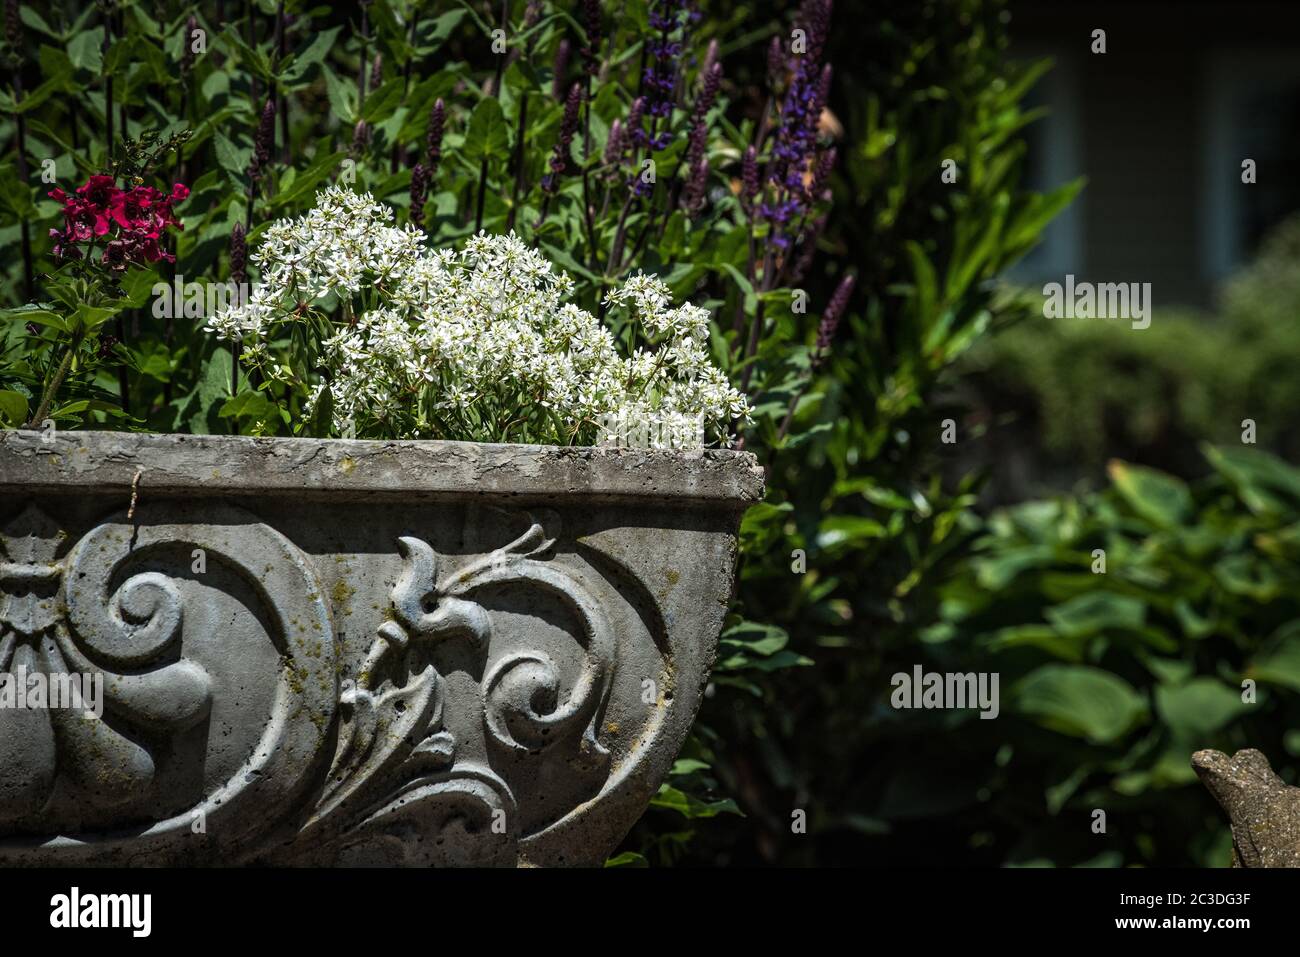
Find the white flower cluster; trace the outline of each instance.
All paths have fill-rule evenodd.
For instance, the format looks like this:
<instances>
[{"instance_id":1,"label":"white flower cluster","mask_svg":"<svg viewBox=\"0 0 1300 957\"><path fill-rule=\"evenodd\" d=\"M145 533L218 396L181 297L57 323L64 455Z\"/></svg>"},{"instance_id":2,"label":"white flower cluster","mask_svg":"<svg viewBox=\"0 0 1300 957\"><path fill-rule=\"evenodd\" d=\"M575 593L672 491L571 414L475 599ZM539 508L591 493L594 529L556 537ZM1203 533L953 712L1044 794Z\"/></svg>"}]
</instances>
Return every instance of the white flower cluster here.
<instances>
[{"instance_id":1,"label":"white flower cluster","mask_svg":"<svg viewBox=\"0 0 1300 957\"><path fill-rule=\"evenodd\" d=\"M612 330L567 299L573 280L515 236L476 235L459 250L427 250L420 230L394 227L392 210L367 195L332 186L318 195L315 208L303 217L271 223L252 257L262 279L244 304L221 311L209 321L209 331L239 344L242 363L257 368L264 378L309 389L308 412L326 399L336 432L397 438L420 437L565 444L610 437L602 422L649 426L636 432L651 446L700 447L708 433L725 439L732 421L748 419L749 404L708 357L708 311L688 304L673 307L668 287L656 277L638 274L605 300L620 338L627 335L630 354L622 353ZM288 364L270 355L286 341L303 343L307 358ZM319 380L289 365L304 363L325 373Z\"/></svg>"}]
</instances>

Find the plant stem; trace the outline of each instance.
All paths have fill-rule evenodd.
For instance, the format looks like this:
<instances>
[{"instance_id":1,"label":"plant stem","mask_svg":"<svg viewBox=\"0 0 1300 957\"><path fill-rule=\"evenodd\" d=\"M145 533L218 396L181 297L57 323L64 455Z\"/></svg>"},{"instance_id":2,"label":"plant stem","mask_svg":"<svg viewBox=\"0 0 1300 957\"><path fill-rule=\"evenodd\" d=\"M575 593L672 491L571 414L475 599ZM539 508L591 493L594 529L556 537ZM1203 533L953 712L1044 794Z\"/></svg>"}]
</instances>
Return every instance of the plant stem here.
<instances>
[{"instance_id":1,"label":"plant stem","mask_svg":"<svg viewBox=\"0 0 1300 957\"><path fill-rule=\"evenodd\" d=\"M774 455L775 447L786 435L798 404L807 392L812 382L811 377L791 399L785 415L776 435L776 440L771 448Z\"/></svg>"},{"instance_id":2,"label":"plant stem","mask_svg":"<svg viewBox=\"0 0 1300 957\"><path fill-rule=\"evenodd\" d=\"M521 97L519 117L517 127L517 139L515 161L515 176L510 207L507 218L506 232L512 231L516 220L519 198L521 194L525 168L525 156L524 143L527 119L528 93L525 89Z\"/></svg>"},{"instance_id":3,"label":"plant stem","mask_svg":"<svg viewBox=\"0 0 1300 957\"><path fill-rule=\"evenodd\" d=\"M746 277L752 286L756 280L756 263L755 240L752 211L747 213L748 224L747 249L747 268ZM735 313L733 320L733 330L736 336L736 345L739 346L744 329L744 295L738 295Z\"/></svg>"},{"instance_id":4,"label":"plant stem","mask_svg":"<svg viewBox=\"0 0 1300 957\"><path fill-rule=\"evenodd\" d=\"M627 218L635 195L635 190L629 187L618 221L609 259L606 266L605 275L616 279L621 271L621 263L625 241L625 230Z\"/></svg>"},{"instance_id":5,"label":"plant stem","mask_svg":"<svg viewBox=\"0 0 1300 957\"><path fill-rule=\"evenodd\" d=\"M488 158L485 154L481 164L476 204L475 225L474 233L481 231L484 211L489 164ZM498 54L492 93L499 101L504 67L505 58L503 54ZM509 5L507 0L502 0L500 15L500 25L502 30L508 30Z\"/></svg>"},{"instance_id":6,"label":"plant stem","mask_svg":"<svg viewBox=\"0 0 1300 957\"><path fill-rule=\"evenodd\" d=\"M244 11L246 42L250 48L256 48L256 33L252 0L245 0ZM250 99L254 102L258 101L259 85L257 78L254 74L250 79Z\"/></svg>"},{"instance_id":7,"label":"plant stem","mask_svg":"<svg viewBox=\"0 0 1300 957\"><path fill-rule=\"evenodd\" d=\"M290 148L290 126L287 106L288 98L277 81L277 108L281 129L281 159L286 166L291 163ZM284 2L282 0L277 6L275 26L275 45L276 51L275 70L277 78L279 77L279 66L286 56L286 44L284 17Z\"/></svg>"},{"instance_id":8,"label":"plant stem","mask_svg":"<svg viewBox=\"0 0 1300 957\"><path fill-rule=\"evenodd\" d=\"M751 326L749 338L741 357L744 361L750 359L757 353L760 336L764 325L766 301L760 298L756 308L754 318ZM760 288L760 292L769 291L773 270L773 258L770 249L764 257L763 278ZM753 362L746 367L742 380L741 391L747 393L754 368Z\"/></svg>"},{"instance_id":9,"label":"plant stem","mask_svg":"<svg viewBox=\"0 0 1300 957\"><path fill-rule=\"evenodd\" d=\"M358 109L364 106L367 91L368 53L369 29L368 12L369 0L361 0L361 23L360 38L361 42L360 61L358 79L358 88L359 92Z\"/></svg>"},{"instance_id":10,"label":"plant stem","mask_svg":"<svg viewBox=\"0 0 1300 957\"><path fill-rule=\"evenodd\" d=\"M53 377L47 385L35 413L26 425L28 429L38 429L49 413L55 395L65 379L78 349L84 337L84 332L78 332L73 335L72 341Z\"/></svg>"},{"instance_id":11,"label":"plant stem","mask_svg":"<svg viewBox=\"0 0 1300 957\"><path fill-rule=\"evenodd\" d=\"M109 75L105 80L105 116L107 153L106 160L107 165L112 166L114 132L113 117L113 78ZM111 34L111 21L104 45L105 53L108 46L108 38Z\"/></svg>"},{"instance_id":12,"label":"plant stem","mask_svg":"<svg viewBox=\"0 0 1300 957\"><path fill-rule=\"evenodd\" d=\"M125 363L119 361L118 368L118 378L122 411L126 414L130 414L129 375ZM120 312L116 318L116 327L118 340L125 346L126 340L126 328L123 316Z\"/></svg>"},{"instance_id":13,"label":"plant stem","mask_svg":"<svg viewBox=\"0 0 1300 957\"><path fill-rule=\"evenodd\" d=\"M21 223L21 240L26 294L29 301L33 300L35 296L33 261L28 218L24 217ZM26 128L25 117L22 112L16 112L16 122L19 178L26 189L29 174L26 156ZM15 67L13 81L15 109L22 102L23 90L20 65Z\"/></svg>"}]
</instances>

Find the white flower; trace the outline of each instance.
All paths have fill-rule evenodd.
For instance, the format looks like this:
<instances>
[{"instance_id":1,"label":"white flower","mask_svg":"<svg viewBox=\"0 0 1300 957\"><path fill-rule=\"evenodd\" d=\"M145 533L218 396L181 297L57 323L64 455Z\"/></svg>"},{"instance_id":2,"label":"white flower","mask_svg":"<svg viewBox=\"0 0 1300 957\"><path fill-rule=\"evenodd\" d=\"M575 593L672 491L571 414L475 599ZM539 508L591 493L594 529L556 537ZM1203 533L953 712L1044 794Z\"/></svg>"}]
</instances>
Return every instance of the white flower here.
<instances>
[{"instance_id":1,"label":"white flower","mask_svg":"<svg viewBox=\"0 0 1300 957\"><path fill-rule=\"evenodd\" d=\"M709 311L689 304L673 306L670 288L656 276L639 274L606 295L606 307L631 323L641 346L625 357L609 327L568 299L575 282L513 234L470 236L461 249L426 250L422 231L392 226L393 212L369 196L333 186L318 194L316 206L302 217L270 223L252 257L263 279L244 305L220 311L207 325L214 335L241 343L241 360L286 383L292 374L274 371L271 342L292 338L311 341L316 365L326 377L308 389L309 414L328 394L335 428L343 432L349 424L391 437L426 436L480 440L591 441L601 421L620 421L624 443L674 447L700 447L708 431L725 440L732 422L748 419L749 405L707 355ZM319 335L324 317L335 325L333 335Z\"/></svg>"}]
</instances>

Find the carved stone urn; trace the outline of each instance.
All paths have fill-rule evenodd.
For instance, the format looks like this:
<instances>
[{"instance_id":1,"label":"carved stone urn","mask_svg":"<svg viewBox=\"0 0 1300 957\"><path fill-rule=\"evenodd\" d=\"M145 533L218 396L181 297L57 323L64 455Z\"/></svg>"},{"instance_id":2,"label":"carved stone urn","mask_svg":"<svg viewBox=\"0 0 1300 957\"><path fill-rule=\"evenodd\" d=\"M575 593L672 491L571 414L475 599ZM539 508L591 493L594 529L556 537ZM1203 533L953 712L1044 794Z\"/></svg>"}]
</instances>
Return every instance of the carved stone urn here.
<instances>
[{"instance_id":1,"label":"carved stone urn","mask_svg":"<svg viewBox=\"0 0 1300 957\"><path fill-rule=\"evenodd\" d=\"M674 760L697 712L730 597L741 514L762 496L762 475L751 455L728 451L678 452L473 444L12 431L0 433L0 865L596 865L603 861L641 814Z\"/></svg>"}]
</instances>

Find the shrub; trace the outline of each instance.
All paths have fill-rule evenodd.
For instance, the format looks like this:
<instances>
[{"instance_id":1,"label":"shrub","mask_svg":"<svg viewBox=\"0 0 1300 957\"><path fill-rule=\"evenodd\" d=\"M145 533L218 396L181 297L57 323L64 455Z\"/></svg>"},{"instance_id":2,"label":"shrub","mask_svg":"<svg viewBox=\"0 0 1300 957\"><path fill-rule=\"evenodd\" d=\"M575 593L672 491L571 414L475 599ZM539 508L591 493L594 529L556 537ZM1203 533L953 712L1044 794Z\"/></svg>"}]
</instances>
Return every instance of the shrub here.
<instances>
[{"instance_id":1,"label":"shrub","mask_svg":"<svg viewBox=\"0 0 1300 957\"><path fill-rule=\"evenodd\" d=\"M1133 330L1126 324L1083 319L1033 320L981 341L963 363L963 397L992 428L979 460L988 463L1000 501L1009 501L1087 480L1095 485L1102 480L1105 461L1115 455L1169 469L1188 478L1202 473L1205 465L1195 453L1198 439L1240 443L1245 419L1252 420L1257 444L1291 460L1300 456L1292 425L1293 410L1300 406L1300 386L1290 372L1300 361L1295 315L1300 306L1300 218L1282 223L1261 247L1258 257L1223 286L1217 308L1208 315L1189 310L1157 310L1146 330ZM1035 462L1015 453L1018 447L1038 450Z\"/></svg>"},{"instance_id":2,"label":"shrub","mask_svg":"<svg viewBox=\"0 0 1300 957\"><path fill-rule=\"evenodd\" d=\"M1203 447L1211 474L1190 486L1166 473L1117 461L1110 464L1111 487L1091 496L1025 503L996 513L984 523L973 551L941 593L942 618L925 636L950 670L990 670L1001 674L1002 716L994 723L967 719L933 758L968 770L954 788L971 799L963 816L995 860L1010 863L1226 866L1231 838L1218 807L1195 779L1189 756L1200 748L1258 747L1278 765L1300 754L1300 644L1300 472L1271 455L1237 446ZM1107 812L1105 852L1091 831L1093 809ZM939 717L928 723L936 730L951 723ZM1294 783L1295 765L1279 771Z\"/></svg>"},{"instance_id":3,"label":"shrub","mask_svg":"<svg viewBox=\"0 0 1300 957\"><path fill-rule=\"evenodd\" d=\"M796 382L774 422L793 409L788 435L757 449L768 470L768 500L746 514L736 612L725 632L709 698L673 785L625 847L656 861L886 864L929 860L956 863L963 846L940 815L955 795L908 725L882 706L890 674L927 659L917 631L928 621L936 588L966 545L963 517L974 503L972 479L944 480L950 447L940 441L945 419L961 414L941 400L958 358L992 327L1027 315L1025 304L1000 290L993 278L1037 242L1044 225L1077 193L1078 183L1046 196L1019 189L1023 126L1035 117L1018 106L1024 91L1049 64L1015 65L1006 58L1006 22L1002 3L945 1L875 9L832 37L828 53L837 70L832 110L843 127L844 156L821 245L860 264L850 307L806 390ZM812 297L829 301L840 277L814 268L807 281ZM890 810L901 806L923 823L911 829ZM727 813L717 795L733 796L745 819ZM945 159L956 159L957 183L941 178ZM794 811L806 814L806 834L791 831Z\"/></svg>"}]
</instances>

